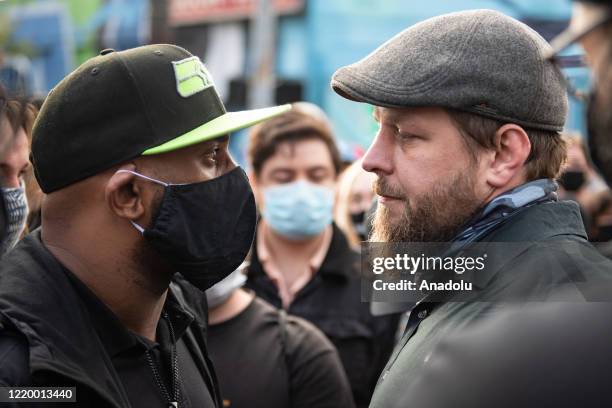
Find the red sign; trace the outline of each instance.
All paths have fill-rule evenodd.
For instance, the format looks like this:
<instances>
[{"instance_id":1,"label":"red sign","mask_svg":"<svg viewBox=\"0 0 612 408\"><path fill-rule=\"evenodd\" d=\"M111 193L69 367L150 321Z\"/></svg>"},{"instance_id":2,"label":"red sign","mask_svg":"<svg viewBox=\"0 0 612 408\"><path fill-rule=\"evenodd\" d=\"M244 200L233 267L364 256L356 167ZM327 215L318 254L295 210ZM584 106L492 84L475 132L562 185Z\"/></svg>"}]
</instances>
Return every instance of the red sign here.
<instances>
[{"instance_id":1,"label":"red sign","mask_svg":"<svg viewBox=\"0 0 612 408\"><path fill-rule=\"evenodd\" d=\"M236 20L242 19L250 17L255 13L257 6L257 0L170 0L169 5L169 20L172 25L182 25L195 24L204 22ZM274 9L276 14L291 14L296 13L302 10L304 5L304 0L273 0Z\"/></svg>"}]
</instances>

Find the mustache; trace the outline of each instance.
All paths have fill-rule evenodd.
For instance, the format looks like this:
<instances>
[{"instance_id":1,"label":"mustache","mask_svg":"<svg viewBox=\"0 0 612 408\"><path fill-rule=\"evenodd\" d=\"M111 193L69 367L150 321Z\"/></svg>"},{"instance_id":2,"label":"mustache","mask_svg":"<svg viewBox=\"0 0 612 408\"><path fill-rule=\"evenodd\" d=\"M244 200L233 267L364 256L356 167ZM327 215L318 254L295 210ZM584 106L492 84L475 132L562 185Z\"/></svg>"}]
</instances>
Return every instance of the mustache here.
<instances>
[{"instance_id":1,"label":"mustache","mask_svg":"<svg viewBox=\"0 0 612 408\"><path fill-rule=\"evenodd\" d=\"M380 196L385 196L400 199L406 199L404 192L400 187L396 187L390 184L383 178L379 178L373 182L372 188L375 193Z\"/></svg>"}]
</instances>

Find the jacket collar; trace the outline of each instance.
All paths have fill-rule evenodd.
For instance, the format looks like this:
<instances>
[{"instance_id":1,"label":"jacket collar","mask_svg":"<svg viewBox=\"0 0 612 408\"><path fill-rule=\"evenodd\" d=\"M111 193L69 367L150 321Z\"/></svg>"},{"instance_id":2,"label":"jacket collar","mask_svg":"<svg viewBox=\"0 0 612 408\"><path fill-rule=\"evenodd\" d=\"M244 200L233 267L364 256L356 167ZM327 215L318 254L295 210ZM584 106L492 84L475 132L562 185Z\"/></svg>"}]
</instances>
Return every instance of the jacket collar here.
<instances>
[{"instance_id":1,"label":"jacket collar","mask_svg":"<svg viewBox=\"0 0 612 408\"><path fill-rule=\"evenodd\" d=\"M487 245L481 243L511 243L507 247L508 252L504 254L503 259L512 259L512 253L516 256L532 247L535 243L548 241L561 237L583 241L588 240L578 205L572 201L555 201L546 202L527 207L507 222L480 240L480 248L485 249ZM500 263L499 267L486 268L476 275L475 284L481 288L486 287L491 280L505 266Z\"/></svg>"}]
</instances>

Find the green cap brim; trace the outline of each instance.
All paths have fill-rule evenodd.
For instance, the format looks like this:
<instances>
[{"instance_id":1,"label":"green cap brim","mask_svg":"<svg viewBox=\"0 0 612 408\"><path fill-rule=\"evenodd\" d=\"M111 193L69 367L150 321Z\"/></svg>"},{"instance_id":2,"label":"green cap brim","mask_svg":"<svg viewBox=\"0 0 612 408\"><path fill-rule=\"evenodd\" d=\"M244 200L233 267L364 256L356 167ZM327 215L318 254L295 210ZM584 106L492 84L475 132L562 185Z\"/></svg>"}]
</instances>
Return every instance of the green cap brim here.
<instances>
[{"instance_id":1,"label":"green cap brim","mask_svg":"<svg viewBox=\"0 0 612 408\"><path fill-rule=\"evenodd\" d=\"M273 107L235 112L228 112L170 141L144 151L141 155L152 155L169 152L218 137L256 124L284 113L292 109L290 104Z\"/></svg>"}]
</instances>

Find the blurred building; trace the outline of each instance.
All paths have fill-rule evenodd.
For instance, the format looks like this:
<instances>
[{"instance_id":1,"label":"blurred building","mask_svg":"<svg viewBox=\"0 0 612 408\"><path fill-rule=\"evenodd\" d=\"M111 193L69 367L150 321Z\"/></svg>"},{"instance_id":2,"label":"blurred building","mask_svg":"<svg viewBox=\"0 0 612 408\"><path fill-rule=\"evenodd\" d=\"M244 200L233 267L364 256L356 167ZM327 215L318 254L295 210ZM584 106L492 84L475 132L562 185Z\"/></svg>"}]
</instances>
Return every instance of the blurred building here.
<instances>
[{"instance_id":1,"label":"blurred building","mask_svg":"<svg viewBox=\"0 0 612 408\"><path fill-rule=\"evenodd\" d=\"M330 77L338 67L357 61L395 34L418 21L447 12L478 8L495 9L526 22L549 40L566 26L571 13L571 0L435 0L427 2L410 0L80 0L0 0L0 13L9 17L11 30L10 43L19 44L30 53L18 66L26 77L31 91L44 93L81 61L104 48L122 49L150 42L172 42L183 46L201 57L211 72L222 97L230 109L241 109L263 100L278 103L306 100L320 105L329 115L335 127L345 158L357 156L370 143L377 127L371 118L371 107L346 101L333 93L329 86ZM583 132L583 106L572 100L567 128ZM245 135L238 135L233 143L233 152L241 162ZM573 68L567 74L586 83L588 76L587 68ZM569 53L580 53L576 48Z\"/></svg>"}]
</instances>

